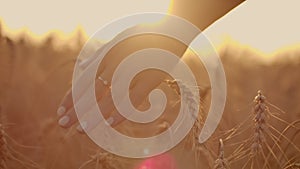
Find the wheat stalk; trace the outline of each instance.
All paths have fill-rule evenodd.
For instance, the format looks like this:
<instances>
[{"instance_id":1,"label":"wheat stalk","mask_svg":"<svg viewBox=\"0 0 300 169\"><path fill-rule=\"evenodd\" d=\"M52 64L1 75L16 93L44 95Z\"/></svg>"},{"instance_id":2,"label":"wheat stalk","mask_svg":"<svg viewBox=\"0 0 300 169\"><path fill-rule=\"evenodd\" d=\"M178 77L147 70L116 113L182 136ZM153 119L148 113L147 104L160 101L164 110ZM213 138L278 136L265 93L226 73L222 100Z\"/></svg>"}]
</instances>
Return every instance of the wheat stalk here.
<instances>
[{"instance_id":1,"label":"wheat stalk","mask_svg":"<svg viewBox=\"0 0 300 169\"><path fill-rule=\"evenodd\" d=\"M110 152L105 152L98 150L96 154L91 156L91 158L87 161L82 164L79 168L79 169L83 169L87 167L88 165L92 165L97 169L120 169L124 168L124 162L118 157L113 154L109 153Z\"/></svg>"},{"instance_id":2,"label":"wheat stalk","mask_svg":"<svg viewBox=\"0 0 300 169\"><path fill-rule=\"evenodd\" d=\"M200 166L199 161L201 153L206 154L204 155L208 160L209 163L212 167L212 163L214 160L212 152L205 144L200 144L198 140L199 135L201 127L202 126L204 122L203 117L204 116L198 113L196 117L193 113L197 110L197 106L201 106L200 102L201 102L199 95L199 86L192 86L187 84L180 80L176 79L177 80L165 80L165 81L169 86L175 90L177 94L181 96L182 99L187 101L187 105L183 105L186 112L190 114L195 122L190 132L187 136L185 140L184 147L190 149L194 152L195 162L196 162L196 166ZM179 93L179 91L178 87L181 89ZM201 111L201 107L199 107L200 109L200 113Z\"/></svg>"},{"instance_id":3,"label":"wheat stalk","mask_svg":"<svg viewBox=\"0 0 300 169\"><path fill-rule=\"evenodd\" d=\"M219 154L217 160L216 159L214 169L228 169L229 167L229 165L227 159L225 157L224 144L222 139L220 139L219 142Z\"/></svg>"},{"instance_id":4,"label":"wheat stalk","mask_svg":"<svg viewBox=\"0 0 300 169\"><path fill-rule=\"evenodd\" d=\"M33 147L21 145L19 144L14 140L10 137L9 137L5 131L4 125L0 123L0 161L0 169L8 169L8 164L9 162L13 164L18 163L22 168L29 169L43 169L38 164L33 161L29 159L24 155L13 148L9 143L10 142L11 142L18 146L25 148L31 148Z\"/></svg>"},{"instance_id":5,"label":"wheat stalk","mask_svg":"<svg viewBox=\"0 0 300 169\"><path fill-rule=\"evenodd\" d=\"M2 124L0 124L0 169L6 169L7 167L6 168L7 152L7 143L6 139L4 135L5 135L4 128Z\"/></svg>"},{"instance_id":6,"label":"wheat stalk","mask_svg":"<svg viewBox=\"0 0 300 169\"><path fill-rule=\"evenodd\" d=\"M11 143L12 143L17 146L25 148L29 148L29 146L25 146L18 143L6 133L5 128L7 127L1 123L3 119L3 116L1 106L0 109L0 169L8 169L9 165L9 163L14 164L13 166L15 166L15 164L19 164L23 168L28 169L32 168L33 169L41 169L41 167L36 163L27 158L26 156L14 149Z\"/></svg>"},{"instance_id":7,"label":"wheat stalk","mask_svg":"<svg viewBox=\"0 0 300 169\"><path fill-rule=\"evenodd\" d=\"M287 122L282 119L270 111L270 107L272 107L283 112L282 110L267 101L265 96L259 90L257 95L254 99L253 114L251 115L253 120L251 124L247 126L246 124L249 120L249 118L245 121L236 127L230 130L229 135L225 140L229 141L235 137L244 133L251 132L252 129L253 135L245 139L243 136L243 140L237 143L230 144L232 145L237 146L228 158L229 163L236 162L242 160L244 165L240 168L258 168L262 169L267 168L287 168L287 166L293 166L298 163L292 164L292 158L288 157L282 145L282 141L286 141L288 145L293 147L296 153L300 153L300 149L292 140L288 138L285 134L288 130L295 129L297 132L300 129L295 126L299 121L292 123ZM277 120L287 126L282 132L278 129L272 124L272 120Z\"/></svg>"}]
</instances>

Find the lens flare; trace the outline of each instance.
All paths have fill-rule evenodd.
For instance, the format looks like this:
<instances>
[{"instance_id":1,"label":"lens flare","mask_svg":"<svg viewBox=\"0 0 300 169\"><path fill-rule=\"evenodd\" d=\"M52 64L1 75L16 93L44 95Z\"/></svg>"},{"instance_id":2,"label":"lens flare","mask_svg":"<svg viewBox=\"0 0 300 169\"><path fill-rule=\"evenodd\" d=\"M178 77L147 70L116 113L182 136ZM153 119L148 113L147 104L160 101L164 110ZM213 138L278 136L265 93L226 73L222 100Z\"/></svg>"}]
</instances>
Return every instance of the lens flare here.
<instances>
[{"instance_id":1,"label":"lens flare","mask_svg":"<svg viewBox=\"0 0 300 169\"><path fill-rule=\"evenodd\" d=\"M156 156L145 160L135 169L178 169L175 161L174 157L173 157L169 154L163 154L158 156Z\"/></svg>"}]
</instances>

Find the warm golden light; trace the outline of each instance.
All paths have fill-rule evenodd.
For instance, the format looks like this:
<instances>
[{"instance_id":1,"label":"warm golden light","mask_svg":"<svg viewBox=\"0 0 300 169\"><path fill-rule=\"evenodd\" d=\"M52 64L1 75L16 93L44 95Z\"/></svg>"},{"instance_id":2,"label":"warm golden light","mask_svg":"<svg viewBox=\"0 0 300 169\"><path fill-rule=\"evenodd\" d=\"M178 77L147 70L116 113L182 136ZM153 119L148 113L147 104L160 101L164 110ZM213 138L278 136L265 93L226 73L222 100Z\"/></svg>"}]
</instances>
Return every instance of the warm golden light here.
<instances>
[{"instance_id":1,"label":"warm golden light","mask_svg":"<svg viewBox=\"0 0 300 169\"><path fill-rule=\"evenodd\" d=\"M125 0L109 0L111 1L103 0L81 1L61 1L57 0L51 1L37 1L33 0L25 1L11 0L13 1L6 1L0 5L0 9L1 13L0 16L12 30L17 30L21 28L26 27L33 32L39 35L46 33L50 30L57 29L67 33L72 32L76 27L81 26L86 32L90 36L102 26L115 19L136 13L149 12L167 12L170 4L170 0Z\"/></svg>"},{"instance_id":2,"label":"warm golden light","mask_svg":"<svg viewBox=\"0 0 300 169\"><path fill-rule=\"evenodd\" d=\"M300 25L297 21L300 14L298 7L300 6L300 1L294 0L289 1L288 3L284 1L273 1L267 0L265 1L253 0L251 1L247 1L217 21L206 30L205 33L216 46L222 43L229 37L235 41L255 49L267 55L272 55L283 48L300 43L300 37L299 35Z\"/></svg>"}]
</instances>

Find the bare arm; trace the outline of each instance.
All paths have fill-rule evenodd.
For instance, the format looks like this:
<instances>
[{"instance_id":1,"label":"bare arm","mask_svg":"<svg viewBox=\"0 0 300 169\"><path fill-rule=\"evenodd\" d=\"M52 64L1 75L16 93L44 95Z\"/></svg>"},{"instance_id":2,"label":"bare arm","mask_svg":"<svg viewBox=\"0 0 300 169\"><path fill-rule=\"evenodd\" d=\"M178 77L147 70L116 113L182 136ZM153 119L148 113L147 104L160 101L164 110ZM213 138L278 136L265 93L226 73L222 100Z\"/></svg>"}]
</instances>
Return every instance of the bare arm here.
<instances>
[{"instance_id":1,"label":"bare arm","mask_svg":"<svg viewBox=\"0 0 300 169\"><path fill-rule=\"evenodd\" d=\"M195 25L201 30L203 30L209 26L211 24L223 16L231 10L236 7L240 4L246 0L173 0L170 9L170 13L174 15L179 16L186 19Z\"/></svg>"},{"instance_id":2,"label":"bare arm","mask_svg":"<svg viewBox=\"0 0 300 169\"><path fill-rule=\"evenodd\" d=\"M123 59L134 52L147 48L160 48L171 52L179 56L183 55L187 47L180 42L168 37L156 35L146 35L141 35L129 38L121 42L112 48L112 49L106 56L100 66L99 73L102 79L111 83L112 76L116 68ZM212 23L224 15L239 4L243 2L242 0L174 0L171 7L170 12L171 14L179 16L186 19L195 25L201 30L203 30ZM129 91L133 97L132 100L133 105L137 107L147 96L149 92L163 81L166 76L160 72L146 71L141 75L136 77L131 83L136 85ZM97 88L96 93L101 99L97 101L102 105L103 113L105 118L113 118L114 120L113 126L117 125L118 122L122 121L122 116L117 114L109 91L107 92L108 87L100 81L96 81ZM62 102L60 109L57 110L60 118L59 122L62 127L69 127L77 121L77 119L73 105L71 89L66 95L65 99ZM170 26L167 21L166 23L162 23L158 26L166 27Z\"/></svg>"}]
</instances>

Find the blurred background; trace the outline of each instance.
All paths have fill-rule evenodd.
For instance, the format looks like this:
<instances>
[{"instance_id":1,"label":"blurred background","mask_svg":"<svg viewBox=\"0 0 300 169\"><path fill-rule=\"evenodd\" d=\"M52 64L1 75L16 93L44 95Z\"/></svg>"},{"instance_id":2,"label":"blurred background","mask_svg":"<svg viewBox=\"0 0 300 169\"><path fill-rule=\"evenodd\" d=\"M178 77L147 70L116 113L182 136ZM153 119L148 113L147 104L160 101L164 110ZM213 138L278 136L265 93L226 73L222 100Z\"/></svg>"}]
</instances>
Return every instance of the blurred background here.
<instances>
[{"instance_id":1,"label":"blurred background","mask_svg":"<svg viewBox=\"0 0 300 169\"><path fill-rule=\"evenodd\" d=\"M5 125L5 131L12 139L7 138L9 146L15 150L13 154L19 161L13 159L7 160L8 168L19 169L33 165L30 161L38 162L39 168L54 169L69 169L78 168L86 162L92 159L93 163L86 168L101 168L100 164L105 164L104 169L112 169L113 164L117 165L114 169L142 169L143 160L121 158L110 155L97 156L98 147L88 137L78 134L75 128L65 130L58 126L56 111L66 91L70 89L73 70L77 56L88 37L105 24L120 17L139 12L169 12L173 6L170 0L129 0L57 1L46 1L30 0L26 1L10 0L0 0L0 111L1 123ZM214 23L204 32L216 47L220 45L219 52L226 73L228 89L227 101L224 114L218 130L213 137L218 138L219 134L241 123L252 111L252 102L258 90L262 90L270 102L286 112L280 117L289 122L300 119L300 90L299 86L300 62L300 25L298 21L300 1L296 0L283 1L265 0L251 0L244 3ZM176 163L177 169L195 169L194 151L184 151L182 144L171 150L167 155L152 161L167 161ZM215 153L212 159L207 159L208 155L203 152L199 161L203 167L213 168L214 161L217 157L218 139L209 140L211 151ZM285 148L287 157L299 162L300 153L286 141L281 143ZM285 135L299 147L300 139L298 130L294 130ZM210 102L210 91L203 101L203 109L208 110ZM279 130L285 128L287 124L276 121L272 124ZM131 133L139 129L129 127L126 132ZM197 69L192 59L185 60ZM230 147L225 150L228 155L234 149ZM234 168L238 168L246 161L240 161ZM239 138L246 139L249 134L245 133ZM203 82L202 87L210 83ZM231 143L236 143L234 138ZM274 111L279 114L278 110Z\"/></svg>"}]
</instances>

